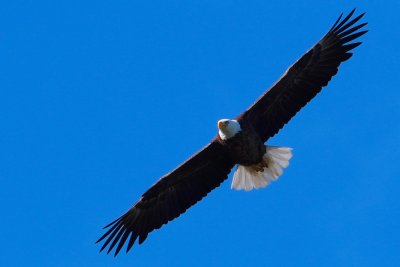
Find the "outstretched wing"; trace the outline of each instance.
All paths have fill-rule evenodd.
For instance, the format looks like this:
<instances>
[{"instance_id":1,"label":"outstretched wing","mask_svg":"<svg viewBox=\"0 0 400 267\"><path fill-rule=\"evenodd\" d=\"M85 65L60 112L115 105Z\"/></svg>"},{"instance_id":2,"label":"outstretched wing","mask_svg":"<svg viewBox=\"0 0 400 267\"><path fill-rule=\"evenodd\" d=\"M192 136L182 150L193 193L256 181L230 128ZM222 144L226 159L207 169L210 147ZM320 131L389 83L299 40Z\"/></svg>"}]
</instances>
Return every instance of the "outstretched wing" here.
<instances>
[{"instance_id":1,"label":"outstretched wing","mask_svg":"<svg viewBox=\"0 0 400 267\"><path fill-rule=\"evenodd\" d=\"M325 36L313 47L300 58L295 64L291 66L279 80L256 101L241 117L251 123L255 128L264 142L268 139L276 134L283 126L325 86L337 72L340 64L348 59L353 55L350 51L362 43L353 41L368 31L358 31L368 23L354 25L363 17L364 13L352 19L355 10L353 10L343 20L341 15Z\"/></svg>"},{"instance_id":2,"label":"outstretched wing","mask_svg":"<svg viewBox=\"0 0 400 267\"><path fill-rule=\"evenodd\" d=\"M105 227L110 229L95 243L99 242L107 237L100 251L101 251L109 245L108 253L118 244L115 253L115 257L119 252L129 237L127 248L127 253L131 248L138 237L140 245L151 231L158 229L163 225L176 218L218 186L225 180L235 164L230 160L221 144L215 140L173 171L164 176L142 195L142 197L123 215Z\"/></svg>"}]
</instances>

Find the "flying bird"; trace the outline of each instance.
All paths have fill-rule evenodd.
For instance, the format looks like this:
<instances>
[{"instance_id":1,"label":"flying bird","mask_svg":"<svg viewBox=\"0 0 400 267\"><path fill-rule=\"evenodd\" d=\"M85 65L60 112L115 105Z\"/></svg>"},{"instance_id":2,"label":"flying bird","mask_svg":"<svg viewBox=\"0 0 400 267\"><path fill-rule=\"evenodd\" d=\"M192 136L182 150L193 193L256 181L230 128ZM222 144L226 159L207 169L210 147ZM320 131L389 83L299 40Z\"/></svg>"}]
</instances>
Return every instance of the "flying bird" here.
<instances>
[{"instance_id":1,"label":"flying bird","mask_svg":"<svg viewBox=\"0 0 400 267\"><path fill-rule=\"evenodd\" d=\"M292 157L291 148L265 145L266 141L273 136L304 106L322 90L336 73L341 63L349 59L352 55L351 51L362 43L352 42L367 32L361 29L368 23L358 23L365 13L354 18L354 9L346 17L342 18L342 14L323 38L319 41L288 69L278 81L274 84L249 108L234 119L222 119L217 122L218 133L205 147L171 172L165 175L149 188L131 208L119 218L104 227L109 229L97 242L105 241L100 251L104 250L108 246L108 254L116 246L114 257L119 253L124 244L128 241L126 252L130 250L137 239L139 244L143 243L150 232L175 219L217 187L227 178L232 169L236 166L231 187L237 190L251 190L265 187L282 175L284 168L288 167L290 158Z\"/></svg>"}]
</instances>

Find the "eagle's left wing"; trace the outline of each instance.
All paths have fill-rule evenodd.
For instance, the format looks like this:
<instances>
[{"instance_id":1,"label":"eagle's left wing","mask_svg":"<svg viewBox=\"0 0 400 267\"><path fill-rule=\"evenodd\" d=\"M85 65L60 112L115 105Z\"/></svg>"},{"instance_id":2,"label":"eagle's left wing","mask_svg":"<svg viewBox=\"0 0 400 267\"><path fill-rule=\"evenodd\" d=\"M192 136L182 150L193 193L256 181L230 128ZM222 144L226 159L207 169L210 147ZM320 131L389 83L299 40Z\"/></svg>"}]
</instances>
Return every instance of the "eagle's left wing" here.
<instances>
[{"instance_id":1,"label":"eagle's left wing","mask_svg":"<svg viewBox=\"0 0 400 267\"><path fill-rule=\"evenodd\" d=\"M123 215L105 227L109 229L96 243L101 241L107 237L107 238L100 251L109 245L108 253L118 244L115 252L115 256L117 255L129 237L127 249L127 253L139 236L139 245L146 239L149 233L176 218L218 186L225 180L235 164L230 160L221 144L215 138L211 143L174 170L164 176L142 195L142 197Z\"/></svg>"},{"instance_id":2,"label":"eagle's left wing","mask_svg":"<svg viewBox=\"0 0 400 267\"><path fill-rule=\"evenodd\" d=\"M353 41L368 31L358 31L368 23L354 25L363 17L364 13L351 20L354 10L350 14L343 19L341 15L333 26L323 38L286 71L286 73L245 112L238 117L241 119L248 120L254 127L264 142L269 138L273 136L304 106L325 86L337 72L340 64L349 59L352 55L351 50L362 43Z\"/></svg>"}]
</instances>

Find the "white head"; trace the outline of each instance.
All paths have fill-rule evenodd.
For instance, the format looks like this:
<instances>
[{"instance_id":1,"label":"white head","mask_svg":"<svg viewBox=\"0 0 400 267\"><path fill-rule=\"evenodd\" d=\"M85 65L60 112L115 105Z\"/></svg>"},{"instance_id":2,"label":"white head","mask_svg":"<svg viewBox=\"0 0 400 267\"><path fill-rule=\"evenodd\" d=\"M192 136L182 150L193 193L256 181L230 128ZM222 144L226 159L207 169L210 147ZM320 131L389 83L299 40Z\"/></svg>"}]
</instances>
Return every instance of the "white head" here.
<instances>
[{"instance_id":1,"label":"white head","mask_svg":"<svg viewBox=\"0 0 400 267\"><path fill-rule=\"evenodd\" d=\"M234 136L241 131L241 128L239 122L236 120L222 119L218 121L218 123L219 135L222 140L226 140Z\"/></svg>"}]
</instances>

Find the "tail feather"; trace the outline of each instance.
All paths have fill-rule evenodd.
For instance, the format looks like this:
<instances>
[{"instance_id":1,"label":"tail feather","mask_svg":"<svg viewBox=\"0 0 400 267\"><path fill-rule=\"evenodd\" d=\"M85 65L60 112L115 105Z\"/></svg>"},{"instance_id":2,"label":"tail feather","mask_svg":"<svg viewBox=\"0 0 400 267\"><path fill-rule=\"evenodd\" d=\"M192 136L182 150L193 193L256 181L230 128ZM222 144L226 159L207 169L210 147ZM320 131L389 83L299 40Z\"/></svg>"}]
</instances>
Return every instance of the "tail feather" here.
<instances>
[{"instance_id":1,"label":"tail feather","mask_svg":"<svg viewBox=\"0 0 400 267\"><path fill-rule=\"evenodd\" d=\"M292 148L286 147L266 146L266 152L261 163L264 171L256 171L254 166L246 166L238 165L234 175L231 187L237 190L242 190L249 191L253 189L263 188L270 184L273 181L277 180L283 173L283 169L289 167L289 161L292 156Z\"/></svg>"}]
</instances>

